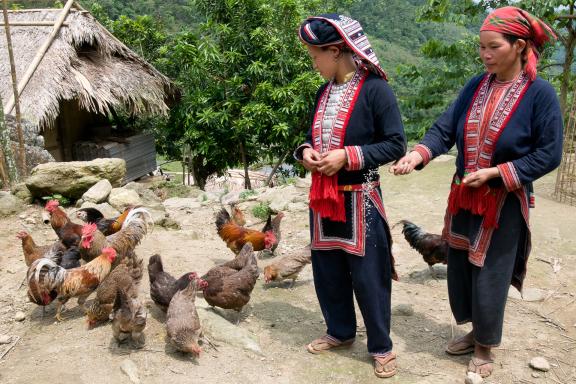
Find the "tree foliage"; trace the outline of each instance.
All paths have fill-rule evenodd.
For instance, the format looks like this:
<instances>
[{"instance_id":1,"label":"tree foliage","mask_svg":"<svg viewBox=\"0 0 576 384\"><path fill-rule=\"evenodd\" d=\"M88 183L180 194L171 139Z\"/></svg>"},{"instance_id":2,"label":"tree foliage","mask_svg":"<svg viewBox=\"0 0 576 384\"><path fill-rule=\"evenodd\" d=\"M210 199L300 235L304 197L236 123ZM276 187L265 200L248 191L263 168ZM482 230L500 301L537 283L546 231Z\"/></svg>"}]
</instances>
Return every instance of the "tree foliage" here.
<instances>
[{"instance_id":1,"label":"tree foliage","mask_svg":"<svg viewBox=\"0 0 576 384\"><path fill-rule=\"evenodd\" d=\"M478 31L483 19L491 9L508 5L514 5L522 8L543 19L556 30L560 38L560 43L556 46L548 47L540 59L540 75L556 84L560 91L561 104L565 106L569 91L574 83L574 73L570 70L573 64L576 39L572 20L558 18L559 14L574 14L574 2L568 0L528 1L500 1L496 0L480 1L466 0L455 2L447 0L429 0L427 4L420 8L418 20L442 23L451 23L465 27L467 31L458 42L451 43L439 38L430 40L422 46L422 54L427 59L418 65L405 65L400 68L400 76L408 83L401 97L404 113L407 118L407 128L412 138L420 137L431 124L455 97L458 91L470 77L483 71L478 52ZM564 49L565 55L557 55L560 44ZM561 71L553 69L558 66L562 67Z\"/></svg>"}]
</instances>

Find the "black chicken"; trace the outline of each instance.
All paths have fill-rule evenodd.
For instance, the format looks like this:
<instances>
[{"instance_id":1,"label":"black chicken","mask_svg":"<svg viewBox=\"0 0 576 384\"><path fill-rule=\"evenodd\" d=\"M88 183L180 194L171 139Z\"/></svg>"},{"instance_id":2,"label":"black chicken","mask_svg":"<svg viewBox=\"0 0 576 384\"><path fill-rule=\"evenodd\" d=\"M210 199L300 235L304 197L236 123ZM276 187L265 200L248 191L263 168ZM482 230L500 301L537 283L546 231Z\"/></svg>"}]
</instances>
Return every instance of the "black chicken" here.
<instances>
[{"instance_id":1,"label":"black chicken","mask_svg":"<svg viewBox=\"0 0 576 384\"><path fill-rule=\"evenodd\" d=\"M403 225L402 233L411 247L418 251L422 255L424 260L429 266L431 274L435 277L435 272L432 266L439 263L447 264L448 248L447 242L442 239L440 235L428 233L418 226L411 222L406 220L402 220L398 223Z\"/></svg>"}]
</instances>

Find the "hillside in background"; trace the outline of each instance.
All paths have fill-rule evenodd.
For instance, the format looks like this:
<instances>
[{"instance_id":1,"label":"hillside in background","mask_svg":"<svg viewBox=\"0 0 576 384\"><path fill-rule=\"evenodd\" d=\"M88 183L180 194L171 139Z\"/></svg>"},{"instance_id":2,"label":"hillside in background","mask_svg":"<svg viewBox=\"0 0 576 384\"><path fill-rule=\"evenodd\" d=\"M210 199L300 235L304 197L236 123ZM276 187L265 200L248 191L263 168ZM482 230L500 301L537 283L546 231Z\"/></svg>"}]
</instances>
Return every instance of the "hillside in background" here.
<instances>
[{"instance_id":1,"label":"hillside in background","mask_svg":"<svg viewBox=\"0 0 576 384\"><path fill-rule=\"evenodd\" d=\"M416 23L417 8L424 4L427 0L357 0L347 9L339 10L360 21L369 37L385 70L392 75L399 64L416 64L421 61L420 46L429 39L442 37L448 41L456 40L464 30L460 27L430 23ZM161 22L168 31L181 31L194 28L201 21L191 0L79 0L80 4L89 10L95 5L100 7L111 19L115 19L122 15L132 18L142 15L149 15ZM50 7L63 4L66 0L12 0L8 3L23 8Z\"/></svg>"}]
</instances>

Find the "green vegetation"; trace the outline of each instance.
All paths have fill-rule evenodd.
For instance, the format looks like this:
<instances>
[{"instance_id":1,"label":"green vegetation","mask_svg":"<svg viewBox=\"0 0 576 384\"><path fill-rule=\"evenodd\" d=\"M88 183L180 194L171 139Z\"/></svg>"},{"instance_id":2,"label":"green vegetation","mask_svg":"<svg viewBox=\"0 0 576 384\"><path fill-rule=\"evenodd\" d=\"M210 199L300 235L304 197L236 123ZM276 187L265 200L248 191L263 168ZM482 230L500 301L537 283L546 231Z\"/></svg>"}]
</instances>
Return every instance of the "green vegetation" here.
<instances>
[{"instance_id":1,"label":"green vegetation","mask_svg":"<svg viewBox=\"0 0 576 384\"><path fill-rule=\"evenodd\" d=\"M260 203L252 208L252 215L257 218L261 220L267 220L268 217L271 212L271 210L268 202L260 202Z\"/></svg>"},{"instance_id":2,"label":"green vegetation","mask_svg":"<svg viewBox=\"0 0 576 384\"><path fill-rule=\"evenodd\" d=\"M191 148L192 174L202 188L209 174L222 173L226 168L242 166L247 169L256 162L271 164L281 161L294 164L289 152L302 141L309 124L309 114L317 87L323 81L312 69L310 61L295 32L300 22L308 15L338 11L352 16L362 23L398 97L409 139L417 140L456 96L458 91L470 77L483 71L477 52L479 27L489 9L513 3L545 19L560 35L559 43L544 53L540 73L557 87L563 107L569 105L576 74L573 70L576 30L572 19L558 17L559 14L575 14L573 0L524 0L516 2L500 0L343 0L97 0L79 0L80 4L91 11L112 33L169 77L180 87L181 94L168 119L137 119L135 124L156 134L158 151L169 159L181 159L185 148ZM12 6L29 7L61 6L66 1L12 0Z\"/></svg>"},{"instance_id":3,"label":"green vegetation","mask_svg":"<svg viewBox=\"0 0 576 384\"><path fill-rule=\"evenodd\" d=\"M254 190L244 190L239 194L239 198L242 200L247 199L248 197L256 195L258 193Z\"/></svg>"},{"instance_id":4,"label":"green vegetation","mask_svg":"<svg viewBox=\"0 0 576 384\"><path fill-rule=\"evenodd\" d=\"M68 198L60 194L52 194L54 195L43 196L42 199L43 200L47 202L47 201L52 200L57 200L61 206L67 206L71 204L71 200Z\"/></svg>"}]
</instances>

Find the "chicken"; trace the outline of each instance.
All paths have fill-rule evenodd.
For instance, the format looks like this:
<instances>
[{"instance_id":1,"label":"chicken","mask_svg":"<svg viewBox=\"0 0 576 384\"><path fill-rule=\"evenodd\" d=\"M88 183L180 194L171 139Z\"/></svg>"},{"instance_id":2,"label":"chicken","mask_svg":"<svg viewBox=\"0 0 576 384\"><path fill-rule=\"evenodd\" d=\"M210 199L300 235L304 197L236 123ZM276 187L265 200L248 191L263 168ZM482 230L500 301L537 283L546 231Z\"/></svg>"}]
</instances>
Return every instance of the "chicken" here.
<instances>
[{"instance_id":1,"label":"chicken","mask_svg":"<svg viewBox=\"0 0 576 384\"><path fill-rule=\"evenodd\" d=\"M276 237L276 241L270 250L273 254L276 249L279 243L281 238L280 227L280 223L284 216L283 212L279 212L272 220L270 213L266 223L262 230L262 232L272 231Z\"/></svg>"},{"instance_id":2,"label":"chicken","mask_svg":"<svg viewBox=\"0 0 576 384\"><path fill-rule=\"evenodd\" d=\"M405 238L412 248L416 249L423 257L424 261L428 264L431 274L435 277L436 275L432 265L439 263L447 264L448 246L447 242L442 239L440 235L425 232L419 227L410 221L402 220L397 224L402 224L403 226L402 232Z\"/></svg>"},{"instance_id":3,"label":"chicken","mask_svg":"<svg viewBox=\"0 0 576 384\"><path fill-rule=\"evenodd\" d=\"M222 208L216 218L216 224L218 235L225 241L227 245L233 252L237 254L247 242L251 242L255 251L260 251L266 249L271 250L277 242L276 237L272 230L264 232L245 228L234 223L225 208Z\"/></svg>"},{"instance_id":4,"label":"chicken","mask_svg":"<svg viewBox=\"0 0 576 384\"><path fill-rule=\"evenodd\" d=\"M240 226L245 226L246 222L244 214L235 204L231 204L232 220L234 223Z\"/></svg>"},{"instance_id":5,"label":"chicken","mask_svg":"<svg viewBox=\"0 0 576 384\"><path fill-rule=\"evenodd\" d=\"M253 250L250 246L244 246L240 253L232 260L216 266L210 269L206 274L201 277L204 280L210 280L216 277L224 277L235 273L243 269L250 260Z\"/></svg>"},{"instance_id":6,"label":"chicken","mask_svg":"<svg viewBox=\"0 0 576 384\"><path fill-rule=\"evenodd\" d=\"M247 261L243 267L238 271L230 272L223 275L209 272L205 275L208 285L204 290L204 297L207 303L212 306L216 306L225 309L232 309L238 312L237 324L240 319L240 313L243 307L249 302L251 293L254 287L259 274L256 258L251 243L246 243L242 249L241 254L246 253L247 257ZM228 267L233 270L234 268Z\"/></svg>"},{"instance_id":7,"label":"chicken","mask_svg":"<svg viewBox=\"0 0 576 384\"><path fill-rule=\"evenodd\" d=\"M46 203L45 209L49 214L49 222L56 233L58 237L67 248L78 245L82 235L82 225L78 224L72 222L64 211L60 209L58 200L51 200Z\"/></svg>"},{"instance_id":8,"label":"chicken","mask_svg":"<svg viewBox=\"0 0 576 384\"><path fill-rule=\"evenodd\" d=\"M145 336L143 332L146 325L147 313L141 301L138 296L138 291L139 285L134 279L128 287L119 287L116 292L113 309L111 317L113 334L116 340L120 343L131 339L137 348L143 347L145 343Z\"/></svg>"},{"instance_id":9,"label":"chicken","mask_svg":"<svg viewBox=\"0 0 576 384\"><path fill-rule=\"evenodd\" d=\"M120 230L128 214L134 207L128 206L123 212L120 216L110 219L105 219L104 216L98 209L90 207L77 210L76 215L79 219L87 223L93 223L97 225L98 230L106 236L108 236L117 232Z\"/></svg>"},{"instance_id":10,"label":"chicken","mask_svg":"<svg viewBox=\"0 0 576 384\"><path fill-rule=\"evenodd\" d=\"M176 292L186 288L193 277L192 273L187 273L176 279L171 275L164 271L163 264L160 255L157 254L150 257L148 265L148 269L150 285L150 296L155 303L162 311L166 312L168 308L170 301Z\"/></svg>"},{"instance_id":11,"label":"chicken","mask_svg":"<svg viewBox=\"0 0 576 384\"><path fill-rule=\"evenodd\" d=\"M82 229L82 235L80 243L80 248L83 260L90 260L100 253L104 247L109 247L114 248L117 252L118 256L113 266L117 265L126 257L135 257L134 249L140 242L148 232L149 224L152 220L149 212L143 208L134 208L128 213L120 231L112 235L106 237L104 234L97 230L97 226L93 223L84 225Z\"/></svg>"},{"instance_id":12,"label":"chicken","mask_svg":"<svg viewBox=\"0 0 576 384\"><path fill-rule=\"evenodd\" d=\"M127 291L132 284L139 285L143 275L143 259L136 260L131 258L125 258L121 264L114 268L98 287L96 291L96 297L87 311L87 325L90 328L100 322L107 321L111 313L119 290Z\"/></svg>"},{"instance_id":13,"label":"chicken","mask_svg":"<svg viewBox=\"0 0 576 384\"><path fill-rule=\"evenodd\" d=\"M63 254L66 249L62 242L58 241L50 245L40 246L36 245L31 235L25 231L19 231L16 236L22 243L22 247L24 255L24 258L27 268L36 260L43 257L50 259L57 263L61 261Z\"/></svg>"},{"instance_id":14,"label":"chicken","mask_svg":"<svg viewBox=\"0 0 576 384\"><path fill-rule=\"evenodd\" d=\"M292 283L290 287L293 287L294 283L302 269L308 264L311 263L311 254L310 247L306 246L303 251L287 255L265 267L264 270L265 284L269 283L273 281L281 281L287 279L292 279Z\"/></svg>"},{"instance_id":15,"label":"chicken","mask_svg":"<svg viewBox=\"0 0 576 384\"><path fill-rule=\"evenodd\" d=\"M57 308L56 319L62 321L61 311L66 302L72 297L78 297L78 303L82 308L88 295L98 287L98 286L110 272L112 267L112 263L116 257L116 251L112 248L104 248L99 256L90 262L80 267L67 270L59 266L53 261L49 259L43 258L37 260L32 264L27 273L28 289L28 295L31 301L39 305L47 305L57 298L58 303Z\"/></svg>"},{"instance_id":16,"label":"chicken","mask_svg":"<svg viewBox=\"0 0 576 384\"><path fill-rule=\"evenodd\" d=\"M72 246L63 253L61 262L59 264L62 268L68 269L80 267L80 261L81 257L79 248L76 246Z\"/></svg>"},{"instance_id":17,"label":"chicken","mask_svg":"<svg viewBox=\"0 0 576 384\"><path fill-rule=\"evenodd\" d=\"M206 287L206 282L195 277L189 282L186 288L175 293L168 307L166 324L167 334L170 342L174 347L180 351L192 354L198 358L202 350L198 344L198 340L201 334L201 326L195 304L195 299L197 291Z\"/></svg>"}]
</instances>

